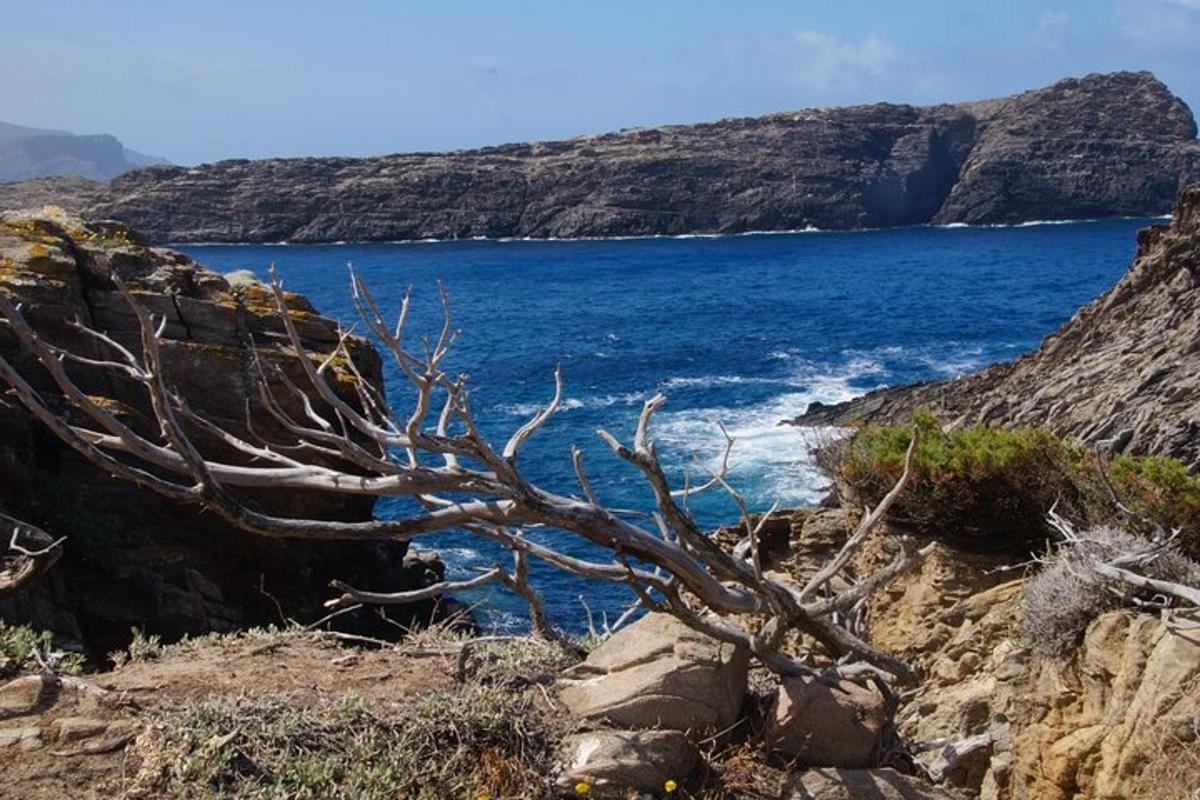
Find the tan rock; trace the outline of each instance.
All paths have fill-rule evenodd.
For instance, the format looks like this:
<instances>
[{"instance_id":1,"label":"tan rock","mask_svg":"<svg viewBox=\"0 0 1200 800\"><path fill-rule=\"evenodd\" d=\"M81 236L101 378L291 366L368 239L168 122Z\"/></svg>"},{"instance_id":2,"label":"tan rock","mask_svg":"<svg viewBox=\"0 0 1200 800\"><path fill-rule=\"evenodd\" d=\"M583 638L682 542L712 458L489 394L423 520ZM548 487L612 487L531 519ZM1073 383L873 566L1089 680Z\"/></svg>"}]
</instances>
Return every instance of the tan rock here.
<instances>
[{"instance_id":1,"label":"tan rock","mask_svg":"<svg viewBox=\"0 0 1200 800\"><path fill-rule=\"evenodd\" d=\"M1011 733L1012 766L1009 790L1013 797L1069 798L1081 793L1098 800L1146 796L1150 790L1185 793L1200 788L1200 748L1194 727L1200 716L1200 640L1195 635L1196 620L1178 620L1165 624L1156 616L1122 611L1108 613L1092 623L1075 657L1063 663L1044 661L1033 664L1017 696Z\"/></svg>"},{"instance_id":2,"label":"tan rock","mask_svg":"<svg viewBox=\"0 0 1200 800\"><path fill-rule=\"evenodd\" d=\"M41 732L40 728L34 727L22 727L20 728L0 728L0 748L7 748L11 747L20 750L30 750L42 747Z\"/></svg>"},{"instance_id":3,"label":"tan rock","mask_svg":"<svg viewBox=\"0 0 1200 800\"><path fill-rule=\"evenodd\" d=\"M771 742L773 747L810 765L857 768L874 766L886 718L884 698L875 691L845 681L833 687L807 678L788 678L781 685L770 729Z\"/></svg>"},{"instance_id":4,"label":"tan rock","mask_svg":"<svg viewBox=\"0 0 1200 800\"><path fill-rule=\"evenodd\" d=\"M748 651L701 635L667 614L650 614L622 630L594 650L584 662L567 673L560 692L561 700L575 716L587 719L606 719L621 727L681 730L721 729L733 724L738 718L747 686Z\"/></svg>"},{"instance_id":5,"label":"tan rock","mask_svg":"<svg viewBox=\"0 0 1200 800\"><path fill-rule=\"evenodd\" d=\"M46 681L39 675L26 675L12 680L0 686L0 719L30 713L36 709L50 688Z\"/></svg>"},{"instance_id":6,"label":"tan rock","mask_svg":"<svg viewBox=\"0 0 1200 800\"><path fill-rule=\"evenodd\" d=\"M677 731L622 731L602 730L569 736L563 746L565 768L558 782L563 788L570 790L582 781L591 788L589 795L599 797L625 797L630 790L661 793L668 779L682 786L701 764L701 755L684 734Z\"/></svg>"},{"instance_id":7,"label":"tan rock","mask_svg":"<svg viewBox=\"0 0 1200 800\"><path fill-rule=\"evenodd\" d=\"M791 780L782 793L782 800L954 800L953 796L945 791L914 778L902 775L890 769L861 770L825 768L809 770Z\"/></svg>"},{"instance_id":8,"label":"tan rock","mask_svg":"<svg viewBox=\"0 0 1200 800\"><path fill-rule=\"evenodd\" d=\"M51 736L57 741L62 742L77 741L93 737L106 732L109 726L108 722L104 720L86 717L65 717L54 720L50 725Z\"/></svg>"}]
</instances>

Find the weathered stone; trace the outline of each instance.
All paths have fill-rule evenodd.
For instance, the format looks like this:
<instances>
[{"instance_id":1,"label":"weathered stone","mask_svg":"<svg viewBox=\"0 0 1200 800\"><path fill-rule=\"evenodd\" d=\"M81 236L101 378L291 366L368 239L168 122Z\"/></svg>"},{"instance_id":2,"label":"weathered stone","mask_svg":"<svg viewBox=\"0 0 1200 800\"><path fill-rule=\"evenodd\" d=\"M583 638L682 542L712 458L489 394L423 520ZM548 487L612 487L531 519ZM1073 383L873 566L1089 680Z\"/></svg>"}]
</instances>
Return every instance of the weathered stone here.
<instances>
[{"instance_id":1,"label":"weathered stone","mask_svg":"<svg viewBox=\"0 0 1200 800\"><path fill-rule=\"evenodd\" d=\"M785 679L780 686L769 735L772 747L809 765L854 768L872 767L877 761L879 744L886 721L884 698L874 691L849 682L842 682L832 686L811 679L798 677Z\"/></svg>"},{"instance_id":2,"label":"weathered stone","mask_svg":"<svg viewBox=\"0 0 1200 800\"><path fill-rule=\"evenodd\" d=\"M491 237L564 237L864 227L960 222L983 223L1164 213L1183 180L1200 176L1200 151L1189 108L1151 74L1124 72L1073 79L1003 99L923 107L885 103L836 109L811 109L695 125L630 130L563 141L516 144L453 153L393 155L358 159L334 158L231 160L195 167L151 167L124 174L106 186L69 179L0 186L0 209L54 201L86 214L121 219L161 241L316 241Z\"/></svg>"},{"instance_id":3,"label":"weathered stone","mask_svg":"<svg viewBox=\"0 0 1200 800\"><path fill-rule=\"evenodd\" d=\"M590 795L601 797L627 797L630 790L661 794L667 781L671 780L682 786L701 764L701 755L683 733L676 731L626 731L601 730L569 736L564 742L562 752L565 767L557 783L568 791L582 781L591 787Z\"/></svg>"},{"instance_id":4,"label":"weathered stone","mask_svg":"<svg viewBox=\"0 0 1200 800\"><path fill-rule=\"evenodd\" d=\"M0 618L51 631L62 640L77 642L98 658L126 645L134 625L167 638L279 622L281 613L298 620L324 616L330 578L376 589L414 588L436 570L433 563L404 568L404 543L284 541L246 534L197 506L183 505L103 474L51 433L10 396L0 393L0 510L64 539L60 562L19 591L0 599ZM86 222L54 209L0 216L0 291L23 305L23 314L45 339L91 359L112 356L66 323L78 318L137 352L138 321L111 278L120 274L144 306L167 321L162 349L166 379L198 414L245 436L247 404L259 411L253 426L267 441L286 442L288 433L257 401L253 356L281 369L296 385L305 385L301 363L281 335L282 321L266 289L256 283L235 287L181 253L149 246L141 236L117 222ZM372 499L276 489L245 492L265 512L322 519L365 520L371 517ZM65 368L86 393L99 397L134 429L157 436L146 393L132 382L69 360ZM320 315L299 295L287 294L288 309L308 350L327 353L337 337L337 323ZM58 389L22 348L8 327L0 324L0 352L56 409L62 404ZM334 622L374 636L395 636L400 629L364 612L340 617ZM371 381L380 384L380 357L364 340L352 342L355 360ZM234 463L246 457L197 430L194 438L207 454ZM349 373L334 363L334 390L356 403ZM401 624L430 617L429 604L401 614ZM284 390L277 395L296 419L305 416L299 404ZM0 553L1 570L13 555Z\"/></svg>"},{"instance_id":5,"label":"weathered stone","mask_svg":"<svg viewBox=\"0 0 1200 800\"><path fill-rule=\"evenodd\" d=\"M782 795L782 800L955 800L952 794L914 778L902 775L890 769L877 769L865 770L824 768L808 770L790 781Z\"/></svg>"},{"instance_id":6,"label":"weathered stone","mask_svg":"<svg viewBox=\"0 0 1200 800\"><path fill-rule=\"evenodd\" d=\"M51 722L49 727L52 738L61 742L70 742L90 738L107 731L109 724L106 720L86 717L62 717Z\"/></svg>"},{"instance_id":7,"label":"weathered stone","mask_svg":"<svg viewBox=\"0 0 1200 800\"><path fill-rule=\"evenodd\" d=\"M47 696L50 689L43 678L38 675L29 675L16 678L0 686L0 719L27 713L37 708L40 702Z\"/></svg>"},{"instance_id":8,"label":"weathered stone","mask_svg":"<svg viewBox=\"0 0 1200 800\"><path fill-rule=\"evenodd\" d=\"M560 697L573 714L584 719L606 719L621 727L684 730L720 729L729 726L738 718L747 686L748 651L701 635L669 615L652 613L625 628L594 650L584 662L572 669L564 679Z\"/></svg>"},{"instance_id":9,"label":"weathered stone","mask_svg":"<svg viewBox=\"0 0 1200 800\"><path fill-rule=\"evenodd\" d=\"M12 747L19 750L30 750L42 747L41 731L38 727L22 727L20 728L0 728L0 748Z\"/></svg>"}]
</instances>

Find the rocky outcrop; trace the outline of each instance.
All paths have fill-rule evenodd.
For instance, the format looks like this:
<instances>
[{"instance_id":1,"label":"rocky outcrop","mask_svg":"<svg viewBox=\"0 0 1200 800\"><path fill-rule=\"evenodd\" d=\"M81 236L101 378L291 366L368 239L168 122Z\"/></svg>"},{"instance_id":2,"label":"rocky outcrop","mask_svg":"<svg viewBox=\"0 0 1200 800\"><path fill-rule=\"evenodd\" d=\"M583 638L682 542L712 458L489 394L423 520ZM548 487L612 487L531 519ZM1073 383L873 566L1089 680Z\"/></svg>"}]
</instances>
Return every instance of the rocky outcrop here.
<instances>
[{"instance_id":1,"label":"rocky outcrop","mask_svg":"<svg viewBox=\"0 0 1200 800\"><path fill-rule=\"evenodd\" d=\"M1146 613L1124 610L1106 612L1092 621L1076 651L1059 660L1039 656L1021 632L1021 602L1027 580L1004 568L1013 558L1003 553L962 550L943 538L916 570L900 576L872 595L864 621L871 644L903 658L920 671L920 681L905 695L895 719L896 730L911 747L922 770L955 796L996 800L1091 798L1188 798L1200 785L1200 640L1195 636L1200 619L1195 612ZM836 697L827 686L814 704L786 698L774 707L775 730L785 718L798 741L823 751L800 759L813 765L831 764L872 740L873 725L864 724L873 698ZM841 547L854 521L839 508L791 512L791 539L764 552L771 568L800 578ZM945 796L925 785L886 770L812 769L794 780L794 797L904 797ZM871 538L852 564L849 578L869 574L892 559L898 545L888 534ZM793 682L792 694L803 700L811 684Z\"/></svg>"},{"instance_id":2,"label":"rocky outcrop","mask_svg":"<svg viewBox=\"0 0 1200 800\"><path fill-rule=\"evenodd\" d=\"M303 620L320 615L331 577L393 588L438 575L437 560L407 555L404 545L272 541L237 532L213 514L177 504L102 474L38 423L11 395L0 395L0 511L41 528L54 538L65 537L61 561L23 588L0 599L0 619L42 627L101 656L127 642L132 626L169 637L283 621L280 615ZM136 350L136 322L125 300L116 292L110 275L119 274L151 312L168 319L162 348L168 380L201 415L246 436L246 402L255 396L252 356L280 366L298 386L304 383L300 363L284 339L281 322L264 287L253 283L237 287L179 253L151 246L121 223L88 223L52 210L43 213L0 216L0 290L23 304L23 313L48 341L93 358L103 357L96 342L69 325L75 318ZM80 363L66 362L75 380L89 394L100 397L131 426L155 436L147 398L139 387ZM369 519L371 501L272 491L255 493L251 499L265 509L332 519ZM316 353L328 352L336 342L336 323L319 315L303 297L292 295L293 316L307 347ZM7 326L0 324L0 351L53 406L62 402L50 378L24 353ZM355 358L379 381L380 360L367 343L357 341ZM286 441L282 427L265 414L255 421L255 430L269 440ZM239 457L198 431L194 433L208 452L233 460Z\"/></svg>"},{"instance_id":3,"label":"rocky outcrop","mask_svg":"<svg viewBox=\"0 0 1200 800\"><path fill-rule=\"evenodd\" d=\"M739 716L746 691L749 654L744 648L722 643L694 631L668 613L652 613L622 629L590 653L585 661L569 670L560 692L561 701L574 716L587 720L604 720L627 729L660 728L682 731L721 730L733 724Z\"/></svg>"},{"instance_id":4,"label":"rocky outcrop","mask_svg":"<svg viewBox=\"0 0 1200 800\"><path fill-rule=\"evenodd\" d=\"M836 229L940 223L982 223L1164 213L1185 180L1200 177L1200 149L1191 110L1149 73L1116 73L1069 80L1004 99L928 107L889 104L799 111L695 125L630 130L563 141L508 145L468 151L347 158L237 160L196 167L155 167L126 173L105 186L60 185L56 201L79 212L124 220L159 241L371 241L434 238L619 236L823 228ZM0 209L31 193L29 187L0 185Z\"/></svg>"},{"instance_id":5,"label":"rocky outcrop","mask_svg":"<svg viewBox=\"0 0 1200 800\"><path fill-rule=\"evenodd\" d=\"M1171 224L1151 227L1139 233L1137 257L1128 271L1111 290L1084 308L1032 353L955 380L884 389L840 405L812 407L793 423L804 426L844 424L856 419L883 422L903 420L918 408L929 408L946 422L1046 426L1059 433L1118 452L1167 454L1193 465L1200 464L1200 284L1200 187L1198 183L1181 192Z\"/></svg>"}]
</instances>

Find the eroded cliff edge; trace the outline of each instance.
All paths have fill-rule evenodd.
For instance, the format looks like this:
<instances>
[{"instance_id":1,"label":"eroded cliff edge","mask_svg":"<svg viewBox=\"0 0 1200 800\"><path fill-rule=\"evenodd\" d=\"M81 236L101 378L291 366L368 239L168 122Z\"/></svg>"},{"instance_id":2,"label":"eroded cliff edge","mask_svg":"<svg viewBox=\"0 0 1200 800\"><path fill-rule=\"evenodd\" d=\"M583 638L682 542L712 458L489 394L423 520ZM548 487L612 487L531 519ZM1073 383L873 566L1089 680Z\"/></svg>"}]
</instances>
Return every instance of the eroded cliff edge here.
<instances>
[{"instance_id":1,"label":"eroded cliff edge","mask_svg":"<svg viewBox=\"0 0 1200 800\"><path fill-rule=\"evenodd\" d=\"M1150 453L1174 456L1195 467L1200 461L1200 196L1199 184L1188 187L1179 196L1171 224L1145 228L1139 235L1137 256L1130 268L1112 289L1085 307L1030 354L957 379L884 389L842 404L812 407L793 423L801 426L842 425L856 421L896 423L920 408L928 409L948 423L1040 426L1116 452Z\"/></svg>"},{"instance_id":2,"label":"eroded cliff edge","mask_svg":"<svg viewBox=\"0 0 1200 800\"><path fill-rule=\"evenodd\" d=\"M196 167L154 167L126 173L106 185L67 179L0 185L0 209L55 202L93 218L118 218L158 241L194 242L363 241L497 237L586 237L872 227L956 223L980 224L1166 213L1183 182L1200 178L1200 144L1192 111L1149 72L1126 72L1072 79L1003 99L923 107L890 104L806 110L702 124L630 130L562 141L507 145L468 151L347 158L237 160Z\"/></svg>"},{"instance_id":3,"label":"eroded cliff edge","mask_svg":"<svg viewBox=\"0 0 1200 800\"><path fill-rule=\"evenodd\" d=\"M237 531L213 513L179 504L102 473L52 434L9 393L0 393L0 521L9 526L12 518L39 527L56 540L64 536L61 559L50 570L11 593L0 592L0 619L45 629L99 657L126 643L134 626L166 638L285 622L286 617L307 622L324 615L330 578L363 581L378 587L415 586L441 573L436 560L407 553L404 543L274 541ZM0 286L48 342L95 360L113 355L71 323L77 320L137 351L138 322L112 280L118 274L153 315L167 319L162 350L168 381L200 415L244 436L257 401L255 359L280 370L294 383L304 379L300 360L289 344L268 288L249 280L234 284L179 253L150 245L140 235L118 222L87 222L52 208L44 211L0 215ZM134 383L80 361L63 362L76 384L105 403L125 423L153 437L157 432L146 394ZM277 490L256 490L251 500L264 510L285 508L325 519L370 520L373 499ZM309 354L328 354L337 344L338 323L320 315L303 296L288 294L291 314ZM0 355L17 369L55 410L67 406L52 380L21 347L7 324L0 322ZM369 379L382 386L380 357L366 341L356 339L351 346ZM288 433L277 419L261 412L254 417L255 431L267 440L287 444ZM351 628L395 637L396 627L366 617L346 620ZM197 429L193 434L215 453L235 462L244 458ZM353 390L340 380L332 385L354 403ZM304 414L294 401L288 414Z\"/></svg>"}]
</instances>

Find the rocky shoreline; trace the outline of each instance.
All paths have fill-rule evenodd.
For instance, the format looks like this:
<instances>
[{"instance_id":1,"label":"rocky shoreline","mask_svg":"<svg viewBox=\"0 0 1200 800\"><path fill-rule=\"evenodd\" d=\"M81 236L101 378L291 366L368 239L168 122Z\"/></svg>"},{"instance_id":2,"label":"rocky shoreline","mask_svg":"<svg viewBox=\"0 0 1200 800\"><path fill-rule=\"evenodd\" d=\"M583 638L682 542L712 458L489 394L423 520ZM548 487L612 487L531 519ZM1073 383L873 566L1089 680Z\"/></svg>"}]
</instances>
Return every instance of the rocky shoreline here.
<instances>
[{"instance_id":1,"label":"rocky shoreline","mask_svg":"<svg viewBox=\"0 0 1200 800\"><path fill-rule=\"evenodd\" d=\"M1109 451L1177 457L1195 469L1200 465L1200 346L1200 192L1200 184L1181 191L1171 223L1141 230L1137 254L1131 267L1111 290L1082 309L1032 353L953 380L887 388L844 403L813 406L789 424L801 426L847 425L856 421L894 423L909 418L916 409L928 409L949 425L984 423L997 426L1041 426Z\"/></svg>"},{"instance_id":2,"label":"rocky shoreline","mask_svg":"<svg viewBox=\"0 0 1200 800\"><path fill-rule=\"evenodd\" d=\"M152 167L127 173L106 184L63 178L0 185L0 209L55 203L88 217L120 219L159 242L314 242L486 238L566 238L866 228L928 224L990 224L1122 216L1149 216L1165 213L1184 182L1200 177L1200 144L1191 110L1150 73L1123 72L1068 80L1007 98L925 107L890 104L799 111L701 124L637 129L554 142L504 145L476 150L372 157L235 160L194 167Z\"/></svg>"}]
</instances>

